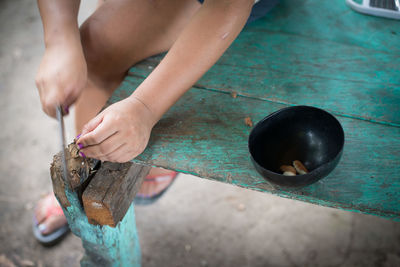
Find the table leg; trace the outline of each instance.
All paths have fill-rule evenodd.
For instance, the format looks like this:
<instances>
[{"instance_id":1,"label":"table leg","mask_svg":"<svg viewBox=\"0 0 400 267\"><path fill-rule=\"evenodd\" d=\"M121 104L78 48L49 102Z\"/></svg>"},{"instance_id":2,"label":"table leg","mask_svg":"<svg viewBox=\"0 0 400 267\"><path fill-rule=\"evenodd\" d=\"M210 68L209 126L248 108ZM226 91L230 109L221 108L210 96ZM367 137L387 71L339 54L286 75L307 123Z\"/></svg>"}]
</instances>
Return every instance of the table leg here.
<instances>
[{"instance_id":1,"label":"table leg","mask_svg":"<svg viewBox=\"0 0 400 267\"><path fill-rule=\"evenodd\" d=\"M71 231L76 235L81 238L83 246L85 250L85 254L81 261L81 266L140 266L141 262L141 257L140 246L135 221L134 204L132 203L123 219L118 224L115 228L106 225L102 226L90 224L87 218L76 193L66 189L66 195L71 205L64 209Z\"/></svg>"}]
</instances>

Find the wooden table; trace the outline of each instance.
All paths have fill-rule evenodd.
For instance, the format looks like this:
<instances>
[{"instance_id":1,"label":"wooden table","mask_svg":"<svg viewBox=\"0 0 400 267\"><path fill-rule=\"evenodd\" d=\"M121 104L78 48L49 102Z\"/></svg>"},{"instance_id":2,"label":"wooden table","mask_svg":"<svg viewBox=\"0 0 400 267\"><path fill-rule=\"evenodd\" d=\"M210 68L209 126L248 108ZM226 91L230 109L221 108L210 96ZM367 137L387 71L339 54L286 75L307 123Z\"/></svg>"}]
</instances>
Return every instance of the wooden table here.
<instances>
[{"instance_id":1,"label":"wooden table","mask_svg":"<svg viewBox=\"0 0 400 267\"><path fill-rule=\"evenodd\" d=\"M358 14L346 6L344 0L329 1L309 0L283 0L267 17L248 25L220 60L179 101L161 120L154 129L147 150L133 161L171 169L205 178L232 184L242 187L321 205L371 214L400 221L400 22ZM336 116L344 128L346 141L342 158L336 169L327 177L312 185L298 189L284 189L273 186L261 177L252 166L247 147L247 140L251 128L245 124L244 119L249 116L255 123L278 109L294 105L309 105L325 109ZM133 206L116 230L104 226L86 230L83 239L91 238L91 243L102 243L101 253L114 245L114 250L121 250L108 258L117 266L132 259L140 263L140 255L135 227L129 231L127 225L134 222ZM142 62L132 68L122 85L109 100L109 105L128 96L158 64L163 56L156 56ZM75 218L85 215L72 212L71 226L75 231L85 223ZM123 260L127 237L135 248L130 258ZM235 99L231 93L238 94Z\"/></svg>"},{"instance_id":2,"label":"wooden table","mask_svg":"<svg viewBox=\"0 0 400 267\"><path fill-rule=\"evenodd\" d=\"M205 178L233 184L243 187L326 206L372 214L396 220L400 220L400 21L390 20L358 14L346 6L344 1L327 1L311 0L305 1L287 0L281 2L267 17L248 25L216 65L206 73L163 118L154 129L148 148L135 161L171 169ZM256 172L250 161L247 145L248 134L252 128L245 125L244 118L250 116L254 123L278 109L294 105L310 105L328 110L338 118L344 128L346 141L342 158L336 169L327 177L312 185L300 189L282 190L271 185ZM109 102L115 102L127 97L155 67L162 57L158 55L133 67L122 86L115 92ZM238 94L236 99L231 96L232 91Z\"/></svg>"}]
</instances>

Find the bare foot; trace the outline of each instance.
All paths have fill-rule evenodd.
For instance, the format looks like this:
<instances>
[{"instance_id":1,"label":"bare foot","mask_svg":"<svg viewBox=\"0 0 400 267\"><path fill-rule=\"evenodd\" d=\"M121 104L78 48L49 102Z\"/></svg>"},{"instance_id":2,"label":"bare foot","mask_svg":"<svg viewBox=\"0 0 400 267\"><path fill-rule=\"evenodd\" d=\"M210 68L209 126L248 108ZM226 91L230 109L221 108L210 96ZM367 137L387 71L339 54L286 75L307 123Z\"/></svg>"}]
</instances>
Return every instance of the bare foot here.
<instances>
[{"instance_id":1,"label":"bare foot","mask_svg":"<svg viewBox=\"0 0 400 267\"><path fill-rule=\"evenodd\" d=\"M35 210L35 218L38 225L38 228L41 234L45 235L49 234L53 232L67 223L66 217L64 215L62 209L54 195L55 194L48 194L38 202L37 206Z\"/></svg>"}]
</instances>

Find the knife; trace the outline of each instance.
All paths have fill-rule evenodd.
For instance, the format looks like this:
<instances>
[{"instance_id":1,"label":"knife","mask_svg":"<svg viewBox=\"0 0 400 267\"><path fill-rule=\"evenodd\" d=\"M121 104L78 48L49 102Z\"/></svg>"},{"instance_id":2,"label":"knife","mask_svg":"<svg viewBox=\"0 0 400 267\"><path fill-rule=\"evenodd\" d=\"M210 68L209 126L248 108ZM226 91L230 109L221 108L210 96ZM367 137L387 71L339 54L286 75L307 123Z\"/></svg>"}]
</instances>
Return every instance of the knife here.
<instances>
[{"instance_id":1,"label":"knife","mask_svg":"<svg viewBox=\"0 0 400 267\"><path fill-rule=\"evenodd\" d=\"M57 119L59 123L59 130L61 141L61 161L63 172L63 176L65 185L68 185L68 181L69 181L68 177L68 173L66 161L66 157L65 150L66 146L65 135L65 128L64 124L62 107L61 106L57 106L56 109L56 113Z\"/></svg>"}]
</instances>

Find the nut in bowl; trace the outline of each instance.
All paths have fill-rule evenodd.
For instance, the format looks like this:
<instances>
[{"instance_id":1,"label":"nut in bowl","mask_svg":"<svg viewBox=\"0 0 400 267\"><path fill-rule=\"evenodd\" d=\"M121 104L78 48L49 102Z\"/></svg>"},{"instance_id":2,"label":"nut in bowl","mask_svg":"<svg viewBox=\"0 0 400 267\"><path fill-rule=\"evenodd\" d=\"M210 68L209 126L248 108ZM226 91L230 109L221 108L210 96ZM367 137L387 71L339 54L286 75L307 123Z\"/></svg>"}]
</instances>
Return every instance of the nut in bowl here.
<instances>
[{"instance_id":1,"label":"nut in bowl","mask_svg":"<svg viewBox=\"0 0 400 267\"><path fill-rule=\"evenodd\" d=\"M272 183L282 186L295 187L301 187L313 183L326 176L337 166L342 154L344 143L344 134L342 126L334 116L327 112L318 108L307 106L294 106L279 110L271 114L256 124L250 134L248 144L251 159L257 171L266 179Z\"/></svg>"}]
</instances>

